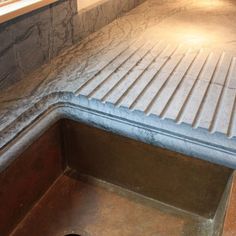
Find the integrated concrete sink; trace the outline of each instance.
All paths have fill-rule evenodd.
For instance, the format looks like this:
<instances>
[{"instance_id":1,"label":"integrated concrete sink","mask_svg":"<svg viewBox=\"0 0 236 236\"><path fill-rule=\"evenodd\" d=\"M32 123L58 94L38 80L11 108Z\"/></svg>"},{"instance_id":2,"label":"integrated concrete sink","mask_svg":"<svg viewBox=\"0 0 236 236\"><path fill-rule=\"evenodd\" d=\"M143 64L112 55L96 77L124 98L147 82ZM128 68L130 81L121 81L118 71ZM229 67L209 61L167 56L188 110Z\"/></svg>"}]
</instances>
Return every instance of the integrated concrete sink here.
<instances>
[{"instance_id":1,"label":"integrated concrete sink","mask_svg":"<svg viewBox=\"0 0 236 236\"><path fill-rule=\"evenodd\" d=\"M0 215L0 236L67 236L71 235L88 236L220 236L236 236L236 230L236 136L236 34L235 26L236 16L236 3L230 0L101 0L91 0L89 6L80 1L77 9L77 0L61 0L0 25Z\"/></svg>"},{"instance_id":2,"label":"integrated concrete sink","mask_svg":"<svg viewBox=\"0 0 236 236\"><path fill-rule=\"evenodd\" d=\"M224 227L230 189L232 188L233 170L225 167L139 142L90 126L75 121L62 119L46 131L41 137L22 152L8 168L1 172L0 179L1 188L0 197L1 206L0 217L0 229L1 235L22 236L32 235L37 236L53 236L76 235L85 236L148 235L164 235L221 235Z\"/></svg>"}]
</instances>

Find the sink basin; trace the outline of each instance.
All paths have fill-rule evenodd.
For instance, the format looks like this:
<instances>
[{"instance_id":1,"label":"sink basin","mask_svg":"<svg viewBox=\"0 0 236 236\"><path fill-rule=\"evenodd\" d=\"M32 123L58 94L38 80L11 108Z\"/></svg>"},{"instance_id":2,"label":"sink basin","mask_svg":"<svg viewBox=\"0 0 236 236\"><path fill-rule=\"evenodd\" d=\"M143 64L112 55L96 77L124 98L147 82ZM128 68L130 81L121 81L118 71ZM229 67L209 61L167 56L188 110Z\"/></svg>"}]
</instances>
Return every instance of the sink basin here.
<instances>
[{"instance_id":1,"label":"sink basin","mask_svg":"<svg viewBox=\"0 0 236 236\"><path fill-rule=\"evenodd\" d=\"M175 236L186 235L222 235L232 183L233 170L229 168L153 146L71 120L61 119L29 146L23 150L9 166L1 172L0 179L1 188L0 193L1 210L0 215L0 229L1 235L22 236L32 235L57 236L76 235L85 236L147 235Z\"/></svg>"}]
</instances>

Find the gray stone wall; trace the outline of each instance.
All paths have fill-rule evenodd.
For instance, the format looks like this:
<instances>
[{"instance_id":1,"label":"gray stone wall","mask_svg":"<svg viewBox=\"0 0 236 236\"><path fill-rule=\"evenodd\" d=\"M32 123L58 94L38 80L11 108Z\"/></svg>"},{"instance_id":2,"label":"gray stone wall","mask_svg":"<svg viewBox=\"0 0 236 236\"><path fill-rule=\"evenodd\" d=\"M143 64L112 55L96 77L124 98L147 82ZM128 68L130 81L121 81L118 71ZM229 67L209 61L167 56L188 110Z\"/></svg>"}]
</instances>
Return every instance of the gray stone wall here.
<instances>
[{"instance_id":1,"label":"gray stone wall","mask_svg":"<svg viewBox=\"0 0 236 236\"><path fill-rule=\"evenodd\" d=\"M41 65L47 62L56 55L63 49L73 44L73 18L76 14L77 8L77 0L64 0L38 10L2 24L0 24L0 88L3 88L16 81L22 78Z\"/></svg>"},{"instance_id":2,"label":"gray stone wall","mask_svg":"<svg viewBox=\"0 0 236 236\"><path fill-rule=\"evenodd\" d=\"M56 3L50 5L2 24L0 24L0 91L23 78L35 69L48 62L66 48L77 42L92 33L96 31L116 18L123 13L130 10L140 3L141 0L107 0L78 12L77 7L77 0L61 0Z\"/></svg>"}]
</instances>

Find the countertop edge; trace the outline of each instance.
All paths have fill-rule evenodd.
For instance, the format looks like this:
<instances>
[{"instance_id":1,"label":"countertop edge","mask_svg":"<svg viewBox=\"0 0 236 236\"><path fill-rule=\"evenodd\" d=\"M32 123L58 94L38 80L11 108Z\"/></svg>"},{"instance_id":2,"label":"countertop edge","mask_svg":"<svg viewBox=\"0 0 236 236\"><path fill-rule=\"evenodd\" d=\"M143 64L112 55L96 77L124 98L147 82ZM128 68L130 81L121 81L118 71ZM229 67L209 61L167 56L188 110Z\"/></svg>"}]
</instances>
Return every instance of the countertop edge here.
<instances>
[{"instance_id":1,"label":"countertop edge","mask_svg":"<svg viewBox=\"0 0 236 236\"><path fill-rule=\"evenodd\" d=\"M58 120L65 118L70 119L103 129L108 131L159 147L164 148L184 154L188 156L201 159L232 168L236 168L236 157L235 138L229 139L224 135L217 133L212 134L203 129L194 129L186 124L176 125L173 121L167 120L162 120L157 117L147 116L143 112L133 111L120 107L116 107L112 104L106 103L93 99L89 99L83 96L76 96L71 92L57 92L42 98L39 102L35 104L4 129L0 133L0 171L4 170L9 164L47 129Z\"/></svg>"}]
</instances>

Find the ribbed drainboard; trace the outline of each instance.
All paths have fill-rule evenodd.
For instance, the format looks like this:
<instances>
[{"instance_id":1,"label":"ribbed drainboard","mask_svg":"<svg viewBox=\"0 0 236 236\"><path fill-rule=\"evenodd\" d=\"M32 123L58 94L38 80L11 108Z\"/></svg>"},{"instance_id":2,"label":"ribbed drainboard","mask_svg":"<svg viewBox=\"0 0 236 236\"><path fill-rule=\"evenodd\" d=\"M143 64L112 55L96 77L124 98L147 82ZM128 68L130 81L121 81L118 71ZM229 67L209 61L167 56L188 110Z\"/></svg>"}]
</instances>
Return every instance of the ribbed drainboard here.
<instances>
[{"instance_id":1,"label":"ribbed drainboard","mask_svg":"<svg viewBox=\"0 0 236 236\"><path fill-rule=\"evenodd\" d=\"M236 65L235 57L227 53L202 48L198 49L188 48L183 45L170 45L164 42L158 42L139 40L127 47L112 52L112 57L97 63L98 71L85 83L77 90L76 94L85 96L91 99L95 99L111 103L117 106L127 107L132 110L138 110L142 111L148 115L152 114L165 119L175 120L178 124L185 123L189 124L195 128L201 127L207 129L211 132L218 132L223 133L230 137L236 136L236 118L235 114L236 100Z\"/></svg>"}]
</instances>

